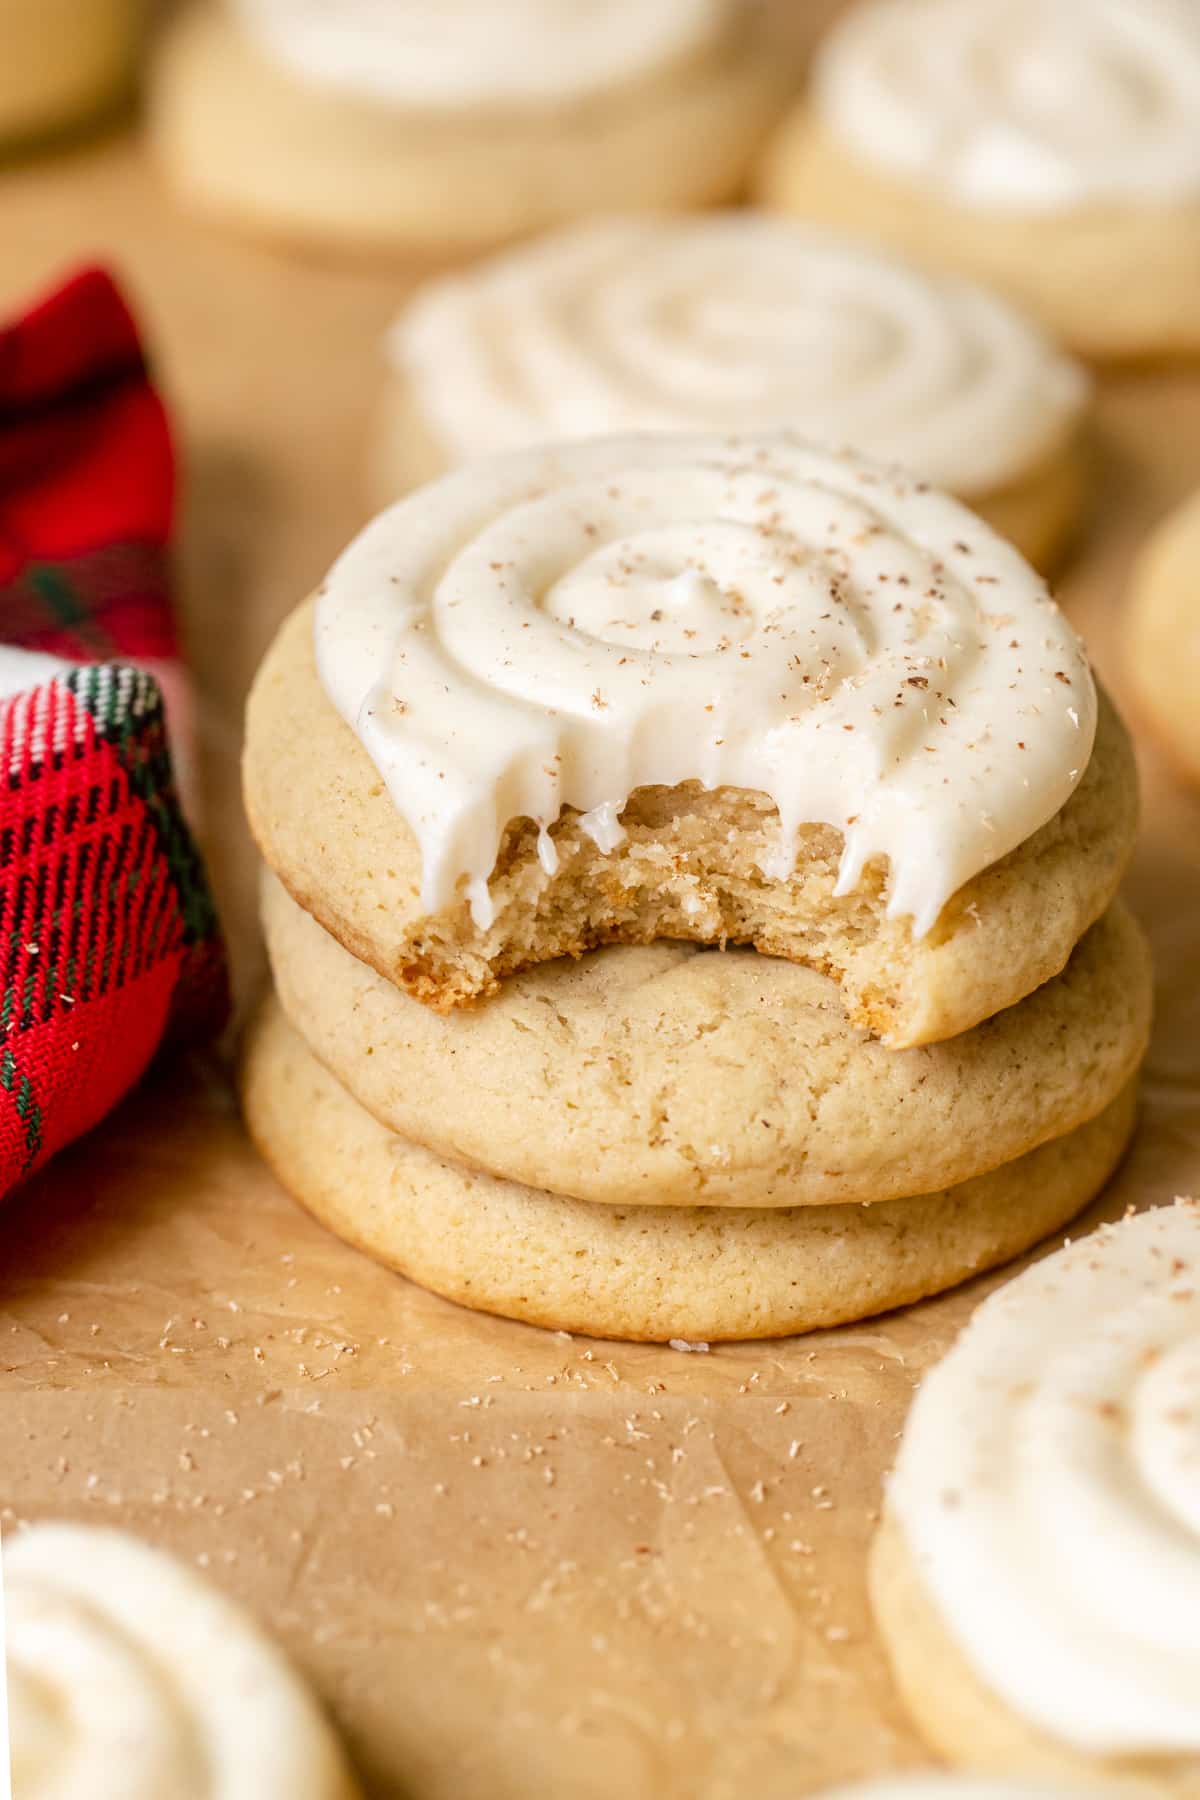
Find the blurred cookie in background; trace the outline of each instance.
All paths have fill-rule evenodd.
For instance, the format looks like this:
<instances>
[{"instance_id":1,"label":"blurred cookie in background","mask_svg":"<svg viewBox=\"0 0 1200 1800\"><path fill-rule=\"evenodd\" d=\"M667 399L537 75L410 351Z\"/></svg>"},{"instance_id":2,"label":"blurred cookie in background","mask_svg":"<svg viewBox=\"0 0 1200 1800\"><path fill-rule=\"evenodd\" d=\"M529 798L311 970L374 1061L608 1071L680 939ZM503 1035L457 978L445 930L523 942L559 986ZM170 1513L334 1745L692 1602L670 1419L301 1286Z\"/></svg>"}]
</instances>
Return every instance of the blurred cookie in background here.
<instances>
[{"instance_id":1,"label":"blurred cookie in background","mask_svg":"<svg viewBox=\"0 0 1200 1800\"><path fill-rule=\"evenodd\" d=\"M642 430L749 430L782 426L892 462L958 495L1043 568L1056 561L1077 525L1088 485L1083 430L1090 397L1088 377L1019 312L981 289L915 267L854 238L752 211L696 217L608 219L577 224L425 286L400 314L386 340L389 368L370 482L378 504L466 459L557 439Z\"/></svg>"},{"instance_id":2,"label":"blurred cookie in background","mask_svg":"<svg viewBox=\"0 0 1200 1800\"><path fill-rule=\"evenodd\" d=\"M933 1769L883 1777L821 1796L821 1800L1084 1800L1083 1789L1047 1785L1041 1782L1031 1785L1000 1779L951 1774Z\"/></svg>"},{"instance_id":3,"label":"blurred cookie in background","mask_svg":"<svg viewBox=\"0 0 1200 1800\"><path fill-rule=\"evenodd\" d=\"M1134 566L1128 601L1126 644L1135 707L1180 772L1200 784L1200 588L1200 492L1172 513L1147 540Z\"/></svg>"},{"instance_id":4,"label":"blurred cookie in background","mask_svg":"<svg viewBox=\"0 0 1200 1800\"><path fill-rule=\"evenodd\" d=\"M146 0L0 0L0 156L86 125L116 110L133 90L139 48L147 15Z\"/></svg>"},{"instance_id":5,"label":"blurred cookie in background","mask_svg":"<svg viewBox=\"0 0 1200 1800\"><path fill-rule=\"evenodd\" d=\"M158 139L168 178L196 206L265 236L363 251L418 250L441 255L495 242L588 212L710 204L738 193L782 101L788 60L769 53L760 12L734 0L517 0L505 6L477 0L436 7L412 0L230 0L194 6L167 32L152 94Z\"/></svg>"},{"instance_id":6,"label":"blurred cookie in background","mask_svg":"<svg viewBox=\"0 0 1200 1800\"><path fill-rule=\"evenodd\" d=\"M836 23L814 60L810 94L785 124L769 151L758 191L773 206L869 235L939 266L988 282L1029 307L1071 347L1098 358L1191 356L1200 350L1200 9L1188 0L866 0Z\"/></svg>"}]
</instances>

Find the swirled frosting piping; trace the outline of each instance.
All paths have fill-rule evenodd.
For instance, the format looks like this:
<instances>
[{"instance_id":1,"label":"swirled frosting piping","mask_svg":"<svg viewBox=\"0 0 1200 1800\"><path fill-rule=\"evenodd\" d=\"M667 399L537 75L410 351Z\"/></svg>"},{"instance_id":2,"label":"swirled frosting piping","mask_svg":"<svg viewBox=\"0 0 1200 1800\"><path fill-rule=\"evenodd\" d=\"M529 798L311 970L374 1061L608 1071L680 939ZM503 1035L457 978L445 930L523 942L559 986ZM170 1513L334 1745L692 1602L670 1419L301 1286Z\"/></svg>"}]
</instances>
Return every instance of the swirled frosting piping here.
<instances>
[{"instance_id":1,"label":"swirled frosting piping","mask_svg":"<svg viewBox=\"0 0 1200 1800\"><path fill-rule=\"evenodd\" d=\"M1001 300L964 283L929 275L891 257L789 221L732 213L693 220L620 220L583 224L428 286L398 319L389 337L390 356L453 460L553 439L617 431L791 428L901 464L926 479L960 493L986 492L1027 471L1067 439L1086 404L1087 378L1034 327Z\"/></svg>"},{"instance_id":2,"label":"swirled frosting piping","mask_svg":"<svg viewBox=\"0 0 1200 1800\"><path fill-rule=\"evenodd\" d=\"M717 49L737 21L734 0L533 0L339 0L233 0L240 23L265 56L303 81L352 93L377 102L419 111L565 105L640 83Z\"/></svg>"},{"instance_id":3,"label":"swirled frosting piping","mask_svg":"<svg viewBox=\"0 0 1200 1800\"><path fill-rule=\"evenodd\" d=\"M280 1655L231 1605L176 1561L118 1532L47 1524L5 1539L4 1568L9 1717L14 1792L27 1800L215 1800L250 1800L250 1796L287 1795L290 1800L327 1800L349 1793L337 1750L320 1714Z\"/></svg>"},{"instance_id":4,"label":"swirled frosting piping","mask_svg":"<svg viewBox=\"0 0 1200 1800\"><path fill-rule=\"evenodd\" d=\"M1094 687L1080 643L1027 563L962 506L893 471L777 434L756 438L649 436L566 445L473 464L408 497L374 521L336 564L317 601L315 653L327 694L366 747L422 851L424 906L441 910L466 888L478 925L491 923L487 884L506 823L526 816L546 828L566 805L579 809L611 845L621 809L634 788L691 782L765 792L779 808L780 834L766 876L780 879L792 872L799 826L822 821L845 834L838 892L852 892L872 857L890 861L889 911L925 933L955 889L1044 824L1073 792L1090 754L1097 715Z\"/></svg>"},{"instance_id":5,"label":"swirled frosting piping","mask_svg":"<svg viewBox=\"0 0 1200 1800\"><path fill-rule=\"evenodd\" d=\"M889 1499L925 1584L955 1642L988 1687L1028 1722L1090 1754L1194 1754L1200 1750L1200 1207L1189 1201L1096 1231L1026 1272L983 1304L949 1355L925 1381L911 1410Z\"/></svg>"},{"instance_id":6,"label":"swirled frosting piping","mask_svg":"<svg viewBox=\"0 0 1200 1800\"><path fill-rule=\"evenodd\" d=\"M814 98L823 121L850 151L894 175L940 190L957 201L1018 210L1052 210L1096 203L1159 204L1200 198L1200 10L1192 0L927 0L869 0L851 11L828 39L814 67Z\"/></svg>"}]
</instances>

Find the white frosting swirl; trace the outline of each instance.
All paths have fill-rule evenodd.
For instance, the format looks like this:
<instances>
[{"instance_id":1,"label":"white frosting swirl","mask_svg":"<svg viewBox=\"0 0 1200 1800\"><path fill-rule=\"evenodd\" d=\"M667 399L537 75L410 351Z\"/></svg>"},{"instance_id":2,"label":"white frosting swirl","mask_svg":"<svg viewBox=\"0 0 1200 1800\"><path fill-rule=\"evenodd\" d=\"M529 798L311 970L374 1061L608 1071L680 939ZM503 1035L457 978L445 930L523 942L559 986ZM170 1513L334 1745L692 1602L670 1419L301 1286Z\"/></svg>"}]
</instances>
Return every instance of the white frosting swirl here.
<instances>
[{"instance_id":1,"label":"white frosting swirl","mask_svg":"<svg viewBox=\"0 0 1200 1800\"><path fill-rule=\"evenodd\" d=\"M1170 203L1200 196L1200 9L1193 0L865 0L831 33L814 67L814 96L823 120L851 151L896 175L921 182L970 204L1047 211L1096 203Z\"/></svg>"},{"instance_id":2,"label":"white frosting swirl","mask_svg":"<svg viewBox=\"0 0 1200 1800\"><path fill-rule=\"evenodd\" d=\"M1087 395L1086 377L1035 327L991 294L796 223L742 212L688 220L608 220L575 227L428 286L396 321L389 351L449 455L457 460L555 438L641 430L745 430L782 425L901 464L922 477L961 493L986 491L1024 473L1061 444L1078 420Z\"/></svg>"},{"instance_id":3,"label":"white frosting swirl","mask_svg":"<svg viewBox=\"0 0 1200 1800\"><path fill-rule=\"evenodd\" d=\"M970 512L908 478L780 433L754 438L647 436L550 447L468 466L409 496L375 520L341 558L321 592L316 613L317 662L327 692L372 757L422 850L424 906L443 909L466 883L478 924L491 922L486 886L506 823L521 816L549 826L566 804L592 815L602 836L635 788L689 781L766 792L779 807L781 834L769 877L791 873L798 827L824 821L845 833L839 892L853 891L869 858L890 858L889 911L926 932L951 892L1038 829L1070 796L1090 756L1096 717L1095 691L1079 641L1027 564Z\"/></svg>"},{"instance_id":4,"label":"white frosting swirl","mask_svg":"<svg viewBox=\"0 0 1200 1800\"><path fill-rule=\"evenodd\" d=\"M735 15L732 0L539 0L357 0L233 0L241 24L264 54L300 79L406 109L435 110L566 105L644 81L719 46Z\"/></svg>"},{"instance_id":5,"label":"white frosting swirl","mask_svg":"<svg viewBox=\"0 0 1200 1800\"><path fill-rule=\"evenodd\" d=\"M943 1623L982 1680L1020 1716L1087 1754L1193 1754L1200 1750L1200 1209L1191 1201L1102 1228L1027 1271L984 1303L947 1357L925 1381L910 1412L889 1500Z\"/></svg>"},{"instance_id":6,"label":"white frosting swirl","mask_svg":"<svg viewBox=\"0 0 1200 1800\"><path fill-rule=\"evenodd\" d=\"M287 1795L289 1800L349 1800L354 1790L332 1735L315 1704L282 1657L229 1602L171 1558L120 1533L81 1526L42 1525L4 1541L4 1588L12 1783L21 1800L264 1800L267 1795Z\"/></svg>"}]
</instances>

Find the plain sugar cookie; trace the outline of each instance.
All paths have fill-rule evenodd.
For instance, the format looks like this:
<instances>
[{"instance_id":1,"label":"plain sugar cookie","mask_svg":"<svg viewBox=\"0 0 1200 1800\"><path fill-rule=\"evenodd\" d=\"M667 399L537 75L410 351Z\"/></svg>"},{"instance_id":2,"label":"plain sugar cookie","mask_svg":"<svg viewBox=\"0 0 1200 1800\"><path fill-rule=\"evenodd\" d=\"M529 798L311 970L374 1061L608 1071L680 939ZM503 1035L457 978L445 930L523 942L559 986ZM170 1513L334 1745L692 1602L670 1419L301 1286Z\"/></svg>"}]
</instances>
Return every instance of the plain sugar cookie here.
<instances>
[{"instance_id":1,"label":"plain sugar cookie","mask_svg":"<svg viewBox=\"0 0 1200 1800\"><path fill-rule=\"evenodd\" d=\"M734 1337L779 1337L899 1308L1016 1256L1077 1213L1112 1174L1134 1127L1135 1093L1132 1083L1093 1121L993 1173L945 1192L874 1206L805 1206L796 1210L657 1206L593 1206L448 1164L377 1124L319 1063L273 1001L248 1033L241 1082L249 1134L280 1180L329 1230L449 1301L557 1330L665 1343L673 1337L706 1343Z\"/></svg>"},{"instance_id":2,"label":"plain sugar cookie","mask_svg":"<svg viewBox=\"0 0 1200 1800\"><path fill-rule=\"evenodd\" d=\"M340 946L272 880L264 883L263 920L277 991L292 1024L343 1085L390 1129L441 1154L513 1180L600 1203L769 1207L887 1200L947 1187L1012 1159L1098 1115L1130 1080L1143 1056L1149 1031L1152 977L1148 951L1137 924L1119 903L1086 935L1064 972L1019 1005L950 1040L906 1051L892 1051L846 1020L833 982L803 967L748 951L701 950L676 942L606 949L516 975L486 1004L443 1017L414 1002Z\"/></svg>"},{"instance_id":3,"label":"plain sugar cookie","mask_svg":"<svg viewBox=\"0 0 1200 1800\"><path fill-rule=\"evenodd\" d=\"M814 63L811 89L769 147L758 189L767 204L874 240L992 287L1026 307L1071 347L1095 357L1194 356L1200 346L1200 15L1188 0L864 0L835 24Z\"/></svg>"},{"instance_id":4,"label":"plain sugar cookie","mask_svg":"<svg viewBox=\"0 0 1200 1800\"><path fill-rule=\"evenodd\" d=\"M1137 783L1125 730L1096 689L1081 643L1028 564L964 507L898 471L778 433L743 438L640 435L517 452L458 469L381 514L338 560L315 600L285 625L256 680L248 708L244 787L262 855L298 900L359 957L436 1010L472 1003L517 970L605 943L675 938L741 944L812 965L838 981L851 1016L898 1048L961 1032L1054 976L1113 894L1134 839Z\"/></svg>"},{"instance_id":5,"label":"plain sugar cookie","mask_svg":"<svg viewBox=\"0 0 1200 1800\"><path fill-rule=\"evenodd\" d=\"M25 1800L192 1800L358 1800L359 1792L336 1739L311 1693L281 1653L233 1603L177 1560L121 1532L74 1524L43 1524L5 1535L3 1558L9 1737L14 1795Z\"/></svg>"},{"instance_id":6,"label":"plain sugar cookie","mask_svg":"<svg viewBox=\"0 0 1200 1800\"><path fill-rule=\"evenodd\" d=\"M326 1227L423 1286L463 1305L553 1329L645 1341L705 1341L778 1336L862 1318L937 1292L1016 1255L1072 1217L1100 1189L1122 1155L1133 1126L1136 1100L1132 1082L1097 1119L1006 1167L947 1192L873 1206L774 1210L598 1206L473 1173L398 1138L376 1122L312 1056L273 1000L250 1029L243 1056L242 1099L251 1137L280 1180Z\"/></svg>"},{"instance_id":7,"label":"plain sugar cookie","mask_svg":"<svg viewBox=\"0 0 1200 1800\"><path fill-rule=\"evenodd\" d=\"M924 272L859 240L746 211L695 217L589 220L426 285L405 305L386 338L389 377L381 412L373 485L380 504L463 460L556 439L645 430L746 430L783 426L896 463L961 498L1039 565L1053 559L1076 523L1086 483L1080 436L1090 390L1085 374L1005 301L965 283Z\"/></svg>"},{"instance_id":8,"label":"plain sugar cookie","mask_svg":"<svg viewBox=\"0 0 1200 1800\"><path fill-rule=\"evenodd\" d=\"M1197 494L1157 528L1139 554L1132 576L1126 611L1125 640L1135 707L1172 759L1191 780L1200 783L1200 619L1200 498Z\"/></svg>"},{"instance_id":9,"label":"plain sugar cookie","mask_svg":"<svg viewBox=\"0 0 1200 1800\"><path fill-rule=\"evenodd\" d=\"M240 0L230 7L196 5L169 28L159 54L151 93L155 135L167 175L179 194L203 210L267 237L359 251L453 254L555 224L583 213L709 204L734 197L779 107L786 72L764 46L754 9L721 0L514 0L439 7L415 0L380 7L364 0Z\"/></svg>"},{"instance_id":10,"label":"plain sugar cookie","mask_svg":"<svg viewBox=\"0 0 1200 1800\"><path fill-rule=\"evenodd\" d=\"M907 1422L870 1570L874 1608L900 1687L919 1728L937 1752L976 1771L1058 1781L1137 1800L1197 1800L1200 1785L1200 1208L1183 1201L1101 1227L1028 1270L986 1300L940 1365L924 1379Z\"/></svg>"}]
</instances>

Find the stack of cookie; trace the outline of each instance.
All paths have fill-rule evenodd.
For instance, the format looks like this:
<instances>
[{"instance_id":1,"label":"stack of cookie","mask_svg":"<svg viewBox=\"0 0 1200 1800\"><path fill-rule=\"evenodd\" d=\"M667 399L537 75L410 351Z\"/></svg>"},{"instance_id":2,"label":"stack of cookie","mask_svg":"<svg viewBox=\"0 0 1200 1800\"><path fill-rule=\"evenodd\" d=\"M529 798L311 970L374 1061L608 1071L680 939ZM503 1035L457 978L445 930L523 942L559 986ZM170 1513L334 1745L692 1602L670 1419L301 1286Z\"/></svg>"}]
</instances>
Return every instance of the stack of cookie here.
<instances>
[{"instance_id":1,"label":"stack of cookie","mask_svg":"<svg viewBox=\"0 0 1200 1800\"><path fill-rule=\"evenodd\" d=\"M243 1077L250 1130L285 1184L333 1229L439 1293L479 1308L578 1332L663 1340L775 1335L858 1318L941 1289L1022 1250L1069 1219L1101 1187L1128 1141L1149 1013L1149 970L1141 934L1113 897L1136 827L1131 747L1070 629L1025 561L963 506L896 472L777 433L755 437L636 436L526 451L468 466L411 495L371 524L279 634L251 695L245 768L249 815L268 867L263 912L277 993L250 1032Z\"/></svg>"}]
</instances>

